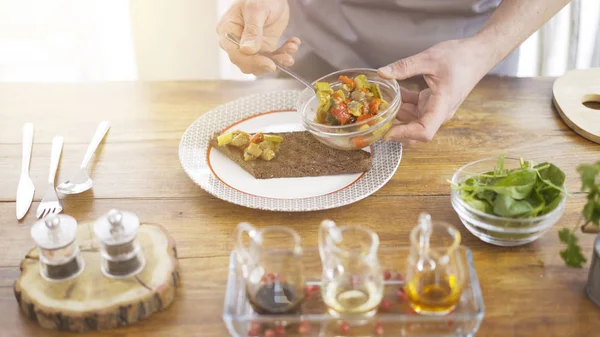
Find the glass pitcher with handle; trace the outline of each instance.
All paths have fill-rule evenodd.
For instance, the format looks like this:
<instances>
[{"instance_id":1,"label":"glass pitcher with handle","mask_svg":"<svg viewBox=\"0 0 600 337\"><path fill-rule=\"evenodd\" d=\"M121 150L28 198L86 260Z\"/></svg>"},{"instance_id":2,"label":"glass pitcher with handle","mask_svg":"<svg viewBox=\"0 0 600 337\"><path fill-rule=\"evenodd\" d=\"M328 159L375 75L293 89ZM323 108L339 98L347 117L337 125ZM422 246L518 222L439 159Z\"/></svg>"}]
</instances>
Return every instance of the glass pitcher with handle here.
<instances>
[{"instance_id":1,"label":"glass pitcher with handle","mask_svg":"<svg viewBox=\"0 0 600 337\"><path fill-rule=\"evenodd\" d=\"M246 285L246 292L248 300L255 311L260 314L288 314L298 312L305 297L304 286L305 286L301 242L300 238L296 231L284 226L272 226L259 229L247 223L240 223L236 230L236 255L241 266ZM246 234L249 238L249 244L245 245L244 241Z\"/></svg>"},{"instance_id":2,"label":"glass pitcher with handle","mask_svg":"<svg viewBox=\"0 0 600 337\"><path fill-rule=\"evenodd\" d=\"M331 314L336 316L343 315L371 315L375 313L383 297L384 281L378 257L379 238L377 234L367 228L359 226L344 226L338 227L333 221L327 220L321 223L319 234L319 250L323 269L321 290L323 299Z\"/></svg>"},{"instance_id":3,"label":"glass pitcher with handle","mask_svg":"<svg viewBox=\"0 0 600 337\"><path fill-rule=\"evenodd\" d=\"M450 225L442 222L432 222L430 214L422 213L419 218L419 224L412 230L410 235L411 247L407 264L405 289L411 306L415 312L426 315L444 315L450 313L459 301L465 282L465 270L458 253L461 237L459 231Z\"/></svg>"}]
</instances>

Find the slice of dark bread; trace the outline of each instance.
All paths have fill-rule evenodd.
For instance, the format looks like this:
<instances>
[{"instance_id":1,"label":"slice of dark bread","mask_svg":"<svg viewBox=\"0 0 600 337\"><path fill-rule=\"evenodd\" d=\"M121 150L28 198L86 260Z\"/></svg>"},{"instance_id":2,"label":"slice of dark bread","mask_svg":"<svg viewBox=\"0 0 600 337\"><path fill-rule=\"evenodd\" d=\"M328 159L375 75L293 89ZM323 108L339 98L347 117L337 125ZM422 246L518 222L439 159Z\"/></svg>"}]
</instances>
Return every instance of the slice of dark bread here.
<instances>
[{"instance_id":1,"label":"slice of dark bread","mask_svg":"<svg viewBox=\"0 0 600 337\"><path fill-rule=\"evenodd\" d=\"M228 157L253 176L258 179L302 177L344 174L365 172L372 167L372 157L370 153L363 150L345 151L331 148L317 141L308 131L302 132L268 133L283 137L283 141L276 156L270 161L259 159L244 162L242 149L231 145L219 146L216 139L211 140L210 145Z\"/></svg>"}]
</instances>

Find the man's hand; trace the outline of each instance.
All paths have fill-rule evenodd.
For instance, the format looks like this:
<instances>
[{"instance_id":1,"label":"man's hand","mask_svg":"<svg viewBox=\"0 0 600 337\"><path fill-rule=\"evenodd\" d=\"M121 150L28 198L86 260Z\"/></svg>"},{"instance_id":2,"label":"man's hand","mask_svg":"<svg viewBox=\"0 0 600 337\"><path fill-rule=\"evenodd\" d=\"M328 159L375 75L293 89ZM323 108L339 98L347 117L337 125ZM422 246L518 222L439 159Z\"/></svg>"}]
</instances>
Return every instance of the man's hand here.
<instances>
[{"instance_id":1,"label":"man's hand","mask_svg":"<svg viewBox=\"0 0 600 337\"><path fill-rule=\"evenodd\" d=\"M545 23L571 0L503 0L486 24L475 36L465 39L442 42L419 54L396 62L379 70L379 75L385 78L401 80L422 74L429 88L417 93L403 90L403 102L396 118L409 123L392 127L385 136L387 140L430 141L442 124L453 116L456 110L480 79L528 37Z\"/></svg>"},{"instance_id":2,"label":"man's hand","mask_svg":"<svg viewBox=\"0 0 600 337\"><path fill-rule=\"evenodd\" d=\"M274 62L265 57L256 55L257 52L270 53L277 61L286 66L291 66L294 62L293 55L299 50L300 42L299 38L292 38L285 42L279 49L276 48L289 20L289 8L287 0L237 0L223 16L217 26L220 47L227 52L232 63L238 66L243 73L260 75L266 72L274 72L276 68ZM239 48L224 36L229 33L241 38L241 44Z\"/></svg>"},{"instance_id":3,"label":"man's hand","mask_svg":"<svg viewBox=\"0 0 600 337\"><path fill-rule=\"evenodd\" d=\"M441 125L452 117L457 109L473 88L491 68L489 62L480 56L472 41L466 40L453 40L440 43L416 55L398 61L379 69L378 73L382 78L402 80L422 74L429 88L419 92L402 89L402 103L397 115L398 120L407 123L393 126L385 136L385 140L404 141L419 141L426 142L431 141Z\"/></svg>"}]
</instances>

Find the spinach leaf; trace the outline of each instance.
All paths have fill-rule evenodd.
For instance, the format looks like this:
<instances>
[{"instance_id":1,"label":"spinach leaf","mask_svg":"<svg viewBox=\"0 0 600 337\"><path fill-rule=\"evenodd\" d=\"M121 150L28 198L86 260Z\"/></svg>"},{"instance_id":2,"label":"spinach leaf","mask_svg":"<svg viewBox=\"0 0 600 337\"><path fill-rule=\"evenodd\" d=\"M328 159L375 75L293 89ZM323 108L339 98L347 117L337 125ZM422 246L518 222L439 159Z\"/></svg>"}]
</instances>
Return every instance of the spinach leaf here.
<instances>
[{"instance_id":1,"label":"spinach leaf","mask_svg":"<svg viewBox=\"0 0 600 337\"><path fill-rule=\"evenodd\" d=\"M476 194L476 196L478 199L487 201L490 205L493 205L494 201L495 198L497 194L493 191L489 190L479 190Z\"/></svg>"},{"instance_id":2,"label":"spinach leaf","mask_svg":"<svg viewBox=\"0 0 600 337\"><path fill-rule=\"evenodd\" d=\"M484 201L474 198L468 198L470 199L463 200L472 207L482 212L488 213L488 214L492 212L492 207L488 202Z\"/></svg>"},{"instance_id":3,"label":"spinach leaf","mask_svg":"<svg viewBox=\"0 0 600 337\"><path fill-rule=\"evenodd\" d=\"M545 208L546 204L546 203L543 197L540 193L540 192L535 189L534 189L530 195L523 201L525 201L531 205L532 209L527 216L530 217L535 217L539 215L541 211Z\"/></svg>"},{"instance_id":4,"label":"spinach leaf","mask_svg":"<svg viewBox=\"0 0 600 337\"><path fill-rule=\"evenodd\" d=\"M564 189L565 175L563 171L555 165L547 162L535 165L531 162L520 159L518 168L512 169L505 168L503 155L498 160L493 170L471 176L460 183L452 186L459 191L461 199L470 206L483 212L499 216L515 218L527 218L546 214L556 209L568 192ZM600 190L591 202L586 213L590 219L600 222L600 196ZM600 164L584 170L600 172ZM592 176L592 173L586 173L587 176ZM587 180L592 181L592 177Z\"/></svg>"},{"instance_id":5,"label":"spinach leaf","mask_svg":"<svg viewBox=\"0 0 600 337\"><path fill-rule=\"evenodd\" d=\"M559 168L553 164L549 163L541 163L543 164L536 165L533 169L538 169L539 175L542 181L549 180L553 184L560 188L564 185L565 180L566 176L564 172Z\"/></svg>"},{"instance_id":6,"label":"spinach leaf","mask_svg":"<svg viewBox=\"0 0 600 337\"><path fill-rule=\"evenodd\" d=\"M548 213L555 209L560 203L563 197L563 193L555 189L551 189L543 193L542 192L544 199L546 205L545 206L540 212L538 215L543 215Z\"/></svg>"},{"instance_id":7,"label":"spinach leaf","mask_svg":"<svg viewBox=\"0 0 600 337\"><path fill-rule=\"evenodd\" d=\"M507 195L514 199L521 200L526 198L531 192L536 182L537 177L536 170L526 169L519 169L510 173L505 177L495 182L493 186L486 187L500 195Z\"/></svg>"},{"instance_id":8,"label":"spinach leaf","mask_svg":"<svg viewBox=\"0 0 600 337\"><path fill-rule=\"evenodd\" d=\"M524 200L517 200L505 194L499 194L495 199L493 211L496 215L506 217L517 217L533 212L533 207L528 201Z\"/></svg>"}]
</instances>

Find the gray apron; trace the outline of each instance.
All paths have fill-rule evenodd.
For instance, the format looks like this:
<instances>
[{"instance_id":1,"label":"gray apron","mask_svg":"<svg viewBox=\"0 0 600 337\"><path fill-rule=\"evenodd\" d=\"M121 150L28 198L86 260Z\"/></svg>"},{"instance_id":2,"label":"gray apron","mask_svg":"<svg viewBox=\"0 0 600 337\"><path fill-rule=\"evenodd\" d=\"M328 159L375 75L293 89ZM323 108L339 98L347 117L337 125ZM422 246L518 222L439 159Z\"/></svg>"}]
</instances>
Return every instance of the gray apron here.
<instances>
[{"instance_id":1,"label":"gray apron","mask_svg":"<svg viewBox=\"0 0 600 337\"><path fill-rule=\"evenodd\" d=\"M359 67L377 68L418 53L442 41L462 38L474 35L488 19L501 0L290 0L291 17L286 36L298 36L303 42L294 69L311 79L315 79L334 70ZM518 62L518 54L516 50L489 73L516 76Z\"/></svg>"}]
</instances>

